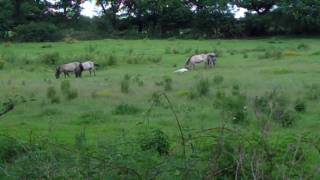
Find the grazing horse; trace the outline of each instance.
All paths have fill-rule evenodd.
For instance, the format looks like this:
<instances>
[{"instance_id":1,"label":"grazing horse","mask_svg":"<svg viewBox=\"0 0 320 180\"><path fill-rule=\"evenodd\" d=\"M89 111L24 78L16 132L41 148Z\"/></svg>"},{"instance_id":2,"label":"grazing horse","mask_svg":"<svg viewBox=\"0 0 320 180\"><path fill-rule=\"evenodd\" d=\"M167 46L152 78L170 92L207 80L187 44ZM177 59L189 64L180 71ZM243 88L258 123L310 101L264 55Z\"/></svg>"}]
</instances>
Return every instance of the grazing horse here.
<instances>
[{"instance_id":1,"label":"grazing horse","mask_svg":"<svg viewBox=\"0 0 320 180\"><path fill-rule=\"evenodd\" d=\"M208 53L206 54L202 54L194 55L189 58L188 59L185 65L186 68L190 70L194 69L196 64L200 63L205 62L205 68L209 67L210 68L214 67L216 63L216 54L214 53Z\"/></svg>"},{"instance_id":2,"label":"grazing horse","mask_svg":"<svg viewBox=\"0 0 320 180\"><path fill-rule=\"evenodd\" d=\"M81 74L83 70L83 67L81 63L79 62L73 62L71 63L59 65L56 69L56 71L55 75L58 80L60 78L60 74L63 73L64 73L65 78L70 75L69 74L70 72L74 72L76 77L76 78L81 77Z\"/></svg>"},{"instance_id":3,"label":"grazing horse","mask_svg":"<svg viewBox=\"0 0 320 180\"><path fill-rule=\"evenodd\" d=\"M97 66L98 68L99 65L92 61L87 61L80 64L83 66L83 70L85 70L89 71L91 77L92 71L95 77L95 66Z\"/></svg>"}]
</instances>

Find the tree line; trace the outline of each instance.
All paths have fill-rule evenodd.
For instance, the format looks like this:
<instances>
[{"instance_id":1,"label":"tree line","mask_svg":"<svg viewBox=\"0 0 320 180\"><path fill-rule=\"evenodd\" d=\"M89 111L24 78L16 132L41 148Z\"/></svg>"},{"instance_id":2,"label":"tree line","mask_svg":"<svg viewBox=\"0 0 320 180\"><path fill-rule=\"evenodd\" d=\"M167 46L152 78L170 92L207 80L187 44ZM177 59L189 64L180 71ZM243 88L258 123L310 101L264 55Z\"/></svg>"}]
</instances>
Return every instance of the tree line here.
<instances>
[{"instance_id":1,"label":"tree line","mask_svg":"<svg viewBox=\"0 0 320 180\"><path fill-rule=\"evenodd\" d=\"M74 37L80 39L88 39L108 37L127 37L131 38L144 37L165 38L169 37L186 38L224 38L247 37L265 36L274 35L295 35L299 34L308 35L315 35L320 34L320 0L156 0L98 0L94 1L90 0L58 0L54 1L42 0L0 0L0 39L5 40L34 41L50 41L59 40L66 37ZM97 7L101 8L101 15L92 18L81 16L82 4L87 1L93 1ZM247 10L245 17L241 18L235 18L233 9L234 7L243 8Z\"/></svg>"}]
</instances>

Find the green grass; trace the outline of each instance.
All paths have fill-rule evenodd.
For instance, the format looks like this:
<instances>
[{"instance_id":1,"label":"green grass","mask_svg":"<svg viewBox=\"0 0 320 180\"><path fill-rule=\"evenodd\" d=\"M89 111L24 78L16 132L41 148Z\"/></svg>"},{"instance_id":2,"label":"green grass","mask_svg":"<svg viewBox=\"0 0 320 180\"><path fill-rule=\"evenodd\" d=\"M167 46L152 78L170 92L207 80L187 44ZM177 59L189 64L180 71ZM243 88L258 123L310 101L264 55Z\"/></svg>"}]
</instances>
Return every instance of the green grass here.
<instances>
[{"instance_id":1,"label":"green grass","mask_svg":"<svg viewBox=\"0 0 320 180\"><path fill-rule=\"evenodd\" d=\"M183 128L187 133L220 126L226 119L221 112L221 108L215 106L215 94L219 90L230 92L234 85L239 85L241 93L247 96L248 100L274 90L282 92L293 102L300 98L304 99L308 92L306 85L319 84L320 66L319 53L320 39L281 39L282 44L275 44L269 43L270 39L261 39L257 40L176 40L172 41L162 40L106 40L77 42L73 44L61 43L13 43L9 46L0 43L0 62L4 64L0 71L0 102L4 102L9 98L13 98L17 95L23 96L27 101L23 103L19 103L12 112L0 117L0 132L26 142L31 134L35 137L47 137L71 146L75 140L75 136L85 128L88 144L95 145L99 139L105 139L109 142L117 142L120 136L134 138L145 129L147 112L152 103L152 96L154 92L165 91L161 83L165 77L170 77L171 81L170 91L166 92L171 101ZM90 77L88 72L84 72L82 79L76 79L73 75L69 79L71 87L77 90L77 96L69 101L59 89L64 78L57 80L54 76L55 66L43 62L43 58L52 53L59 53L57 62L62 63L80 59L91 58L102 66L97 70L96 77ZM306 100L307 110L299 115L295 124L289 128L282 128L278 123L272 123L268 133L275 139L290 134L298 134L309 133L313 135L319 135L320 123L319 119L320 109L319 101ZM159 104L154 106L148 116L148 126L160 129L167 134L173 144L177 144L180 135L173 115L165 99L161 98ZM204 70L203 65L197 65L194 71L183 74L172 73L177 69L183 66L187 58L195 51L202 52L219 51L216 69ZM227 122L227 126L243 131L260 132L260 124L249 105L247 123L238 125L232 124L232 120ZM197 84L202 79L208 80L210 85L209 90L203 97L189 98L188 94L197 90ZM260 58L267 52L274 49L285 52L294 52L300 56L282 56L278 58ZM55 88L60 99L60 103L51 103L47 96L47 89L51 86ZM120 104L127 104L134 109L139 109L134 113L113 113ZM121 88L121 83L126 74L130 76L128 93L122 93ZM296 49L302 43L308 45L308 49ZM117 61L108 66L110 55ZM215 83L215 76L223 77L221 82ZM142 85L134 80L137 75ZM311 155L320 161L319 156Z\"/></svg>"}]
</instances>

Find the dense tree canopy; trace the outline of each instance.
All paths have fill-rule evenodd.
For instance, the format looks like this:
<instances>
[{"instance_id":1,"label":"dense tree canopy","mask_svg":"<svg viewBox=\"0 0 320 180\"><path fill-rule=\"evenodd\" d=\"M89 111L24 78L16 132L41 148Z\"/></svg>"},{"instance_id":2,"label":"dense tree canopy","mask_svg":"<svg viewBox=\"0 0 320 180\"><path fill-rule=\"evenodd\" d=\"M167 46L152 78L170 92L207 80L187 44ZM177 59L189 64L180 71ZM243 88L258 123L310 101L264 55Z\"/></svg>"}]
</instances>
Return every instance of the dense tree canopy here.
<instances>
[{"instance_id":1,"label":"dense tree canopy","mask_svg":"<svg viewBox=\"0 0 320 180\"><path fill-rule=\"evenodd\" d=\"M75 38L84 39L110 37L144 37L146 36L155 37L204 38L226 38L252 36L299 34L320 34L320 1L316 0L160 0L156 1L152 0L60 0L53 1L43 0L0 0L0 39L31 41L59 40L59 38L67 37L71 36ZM94 2L96 6L102 9L101 15L93 18L81 16L82 4L87 1ZM244 8L248 10L245 17L238 19L234 17L233 7Z\"/></svg>"}]
</instances>

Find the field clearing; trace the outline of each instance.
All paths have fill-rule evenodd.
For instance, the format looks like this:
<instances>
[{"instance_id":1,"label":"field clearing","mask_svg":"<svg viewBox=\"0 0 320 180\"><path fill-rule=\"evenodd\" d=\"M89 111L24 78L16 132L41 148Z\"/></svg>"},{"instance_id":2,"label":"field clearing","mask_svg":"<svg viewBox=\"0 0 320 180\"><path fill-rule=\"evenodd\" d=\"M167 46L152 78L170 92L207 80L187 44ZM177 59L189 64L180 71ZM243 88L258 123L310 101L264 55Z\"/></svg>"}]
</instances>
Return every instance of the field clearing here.
<instances>
[{"instance_id":1,"label":"field clearing","mask_svg":"<svg viewBox=\"0 0 320 180\"><path fill-rule=\"evenodd\" d=\"M269 39L245 40L111 40L47 43L1 43L0 48L0 64L4 61L4 67L0 71L0 102L6 102L9 98L21 100L16 95L22 96L27 102L18 103L14 110L0 117L0 133L14 137L22 141L28 141L32 135L35 139L45 137L66 145L73 145L76 137L80 132L85 131L87 143L94 148L98 142L103 141L110 144L133 139L148 128L155 128L160 129L167 134L173 148L179 143L180 135L172 111L164 98L157 99L160 103L147 113L154 100L155 92L165 92L169 98L178 117L184 132L190 134L210 128L220 127L222 124L240 132L261 133L262 120L255 116L252 103L255 97L264 95L275 90L293 104L298 98L304 100L306 105L306 112L298 113L295 121L292 126L283 128L278 122L270 121L268 132L271 141L276 141L287 135L307 135L319 137L320 121L320 39L310 39L270 38ZM77 95L74 99L67 99L60 88L61 84L65 81L63 77L57 80L54 76L56 64L77 60L82 60L90 58L96 61L100 66L95 76L90 77L88 72L83 72L82 79L76 79L73 75L68 79L72 89L76 89ZM248 110L245 120L239 123L232 123L230 116L223 114L223 110L217 103L217 93L222 91L229 95L235 89L246 97ZM172 73L177 69L184 66L186 60L191 54L215 51L218 55L216 68L205 70L202 64L196 66L196 70L182 74ZM310 150L310 156L306 158L312 169L319 169L320 158L314 150ZM208 93L202 96L196 94L194 98L192 93L197 93L198 84L201 80L206 80L209 85ZM51 103L47 93L49 87L54 87L60 100L56 103ZM128 105L134 108L133 112L114 113L120 105ZM126 74L130 92L126 93L121 91L121 83L125 81ZM166 79L170 79L169 88L165 91ZM55 63L47 62L51 57ZM223 79L215 81L215 76Z\"/></svg>"}]
</instances>

